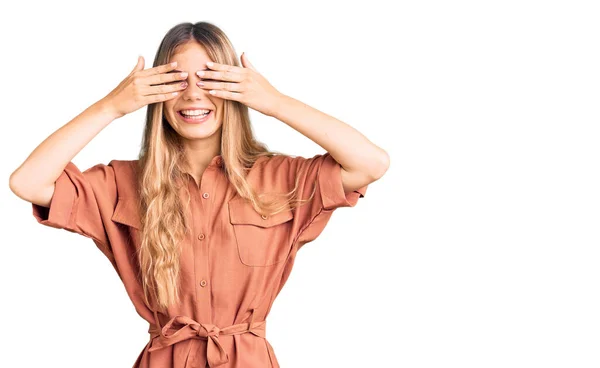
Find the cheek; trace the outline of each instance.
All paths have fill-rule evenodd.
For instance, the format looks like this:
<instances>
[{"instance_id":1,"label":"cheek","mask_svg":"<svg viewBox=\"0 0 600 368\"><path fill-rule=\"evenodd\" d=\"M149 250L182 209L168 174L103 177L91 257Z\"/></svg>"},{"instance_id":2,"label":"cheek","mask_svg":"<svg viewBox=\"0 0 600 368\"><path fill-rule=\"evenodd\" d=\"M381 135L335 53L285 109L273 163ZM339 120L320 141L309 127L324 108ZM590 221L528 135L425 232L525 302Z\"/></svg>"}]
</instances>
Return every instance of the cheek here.
<instances>
[{"instance_id":1,"label":"cheek","mask_svg":"<svg viewBox=\"0 0 600 368\"><path fill-rule=\"evenodd\" d=\"M174 105L175 104L171 103L164 102L163 107L163 114L172 118L175 118L177 114L175 110L174 112Z\"/></svg>"},{"instance_id":2,"label":"cheek","mask_svg":"<svg viewBox=\"0 0 600 368\"><path fill-rule=\"evenodd\" d=\"M173 104L167 104L165 101L163 104L163 116L171 125L176 118L176 113L173 109Z\"/></svg>"}]
</instances>

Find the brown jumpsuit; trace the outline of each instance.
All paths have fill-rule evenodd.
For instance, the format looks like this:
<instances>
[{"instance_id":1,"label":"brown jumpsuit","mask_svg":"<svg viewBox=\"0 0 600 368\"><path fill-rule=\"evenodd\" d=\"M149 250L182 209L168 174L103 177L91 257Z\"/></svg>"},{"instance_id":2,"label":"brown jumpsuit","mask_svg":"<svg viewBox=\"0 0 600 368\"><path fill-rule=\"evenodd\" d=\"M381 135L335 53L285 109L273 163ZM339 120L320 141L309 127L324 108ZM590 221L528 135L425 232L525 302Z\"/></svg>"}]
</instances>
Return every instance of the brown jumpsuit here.
<instances>
[{"instance_id":1,"label":"brown jumpsuit","mask_svg":"<svg viewBox=\"0 0 600 368\"><path fill-rule=\"evenodd\" d=\"M365 194L367 186L345 195L341 180L341 167L328 152L309 158L287 156L261 157L254 165L247 176L250 183L259 193L266 191L289 192L299 177L299 198L308 198L316 184L316 192L312 201L297 208L288 210L269 217L259 215L248 202L239 197L225 176L222 156L214 157L202 176L199 186L191 175L186 174L192 202L187 216L192 226L182 246L181 261L181 302L170 307L165 315L144 302L136 253L140 240L140 215L136 205L139 200L135 187L136 161L112 160L108 165L97 164L82 173L71 161L57 180L53 197L49 208L33 204L33 214L39 223L77 233L90 238L109 260L123 282L127 292L139 315L149 323L149 341L133 364L133 368L198 368L202 367L239 368L279 367L273 348L265 337L266 318L275 299L290 275L297 251L305 244L313 240L322 232L337 207L353 207Z\"/></svg>"}]
</instances>

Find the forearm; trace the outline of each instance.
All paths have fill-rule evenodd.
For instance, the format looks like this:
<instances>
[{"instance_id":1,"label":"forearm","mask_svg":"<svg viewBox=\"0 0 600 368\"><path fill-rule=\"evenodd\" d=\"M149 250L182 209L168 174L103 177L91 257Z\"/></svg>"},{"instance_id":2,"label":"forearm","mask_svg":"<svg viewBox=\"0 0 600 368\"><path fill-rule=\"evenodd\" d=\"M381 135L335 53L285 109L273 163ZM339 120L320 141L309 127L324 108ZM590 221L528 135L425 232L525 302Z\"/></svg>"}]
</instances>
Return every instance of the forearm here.
<instances>
[{"instance_id":1,"label":"forearm","mask_svg":"<svg viewBox=\"0 0 600 368\"><path fill-rule=\"evenodd\" d=\"M116 119L116 115L109 110L101 99L86 109L66 124L57 130L40 143L21 165L13 172L10 178L10 189L21 198L30 199L43 189L53 185L69 162L103 129Z\"/></svg>"},{"instance_id":2,"label":"forearm","mask_svg":"<svg viewBox=\"0 0 600 368\"><path fill-rule=\"evenodd\" d=\"M316 143L327 151L347 171L361 172L367 174L373 178L379 178L387 169L388 155L384 150L374 144L361 133L349 125L304 103L289 96L282 94L273 116L291 127Z\"/></svg>"}]
</instances>

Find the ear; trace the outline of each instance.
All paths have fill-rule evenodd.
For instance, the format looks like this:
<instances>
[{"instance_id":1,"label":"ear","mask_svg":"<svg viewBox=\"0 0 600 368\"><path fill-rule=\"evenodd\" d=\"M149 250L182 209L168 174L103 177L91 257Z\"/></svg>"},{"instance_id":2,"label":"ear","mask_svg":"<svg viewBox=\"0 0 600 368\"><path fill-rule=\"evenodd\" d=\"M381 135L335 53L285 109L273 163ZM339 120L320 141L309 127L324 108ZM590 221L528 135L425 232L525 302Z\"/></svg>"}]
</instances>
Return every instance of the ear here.
<instances>
[{"instance_id":1,"label":"ear","mask_svg":"<svg viewBox=\"0 0 600 368\"><path fill-rule=\"evenodd\" d=\"M251 64L246 55L245 52L243 52L240 58L242 64L245 68L249 68L257 72L258 72L256 68Z\"/></svg>"}]
</instances>

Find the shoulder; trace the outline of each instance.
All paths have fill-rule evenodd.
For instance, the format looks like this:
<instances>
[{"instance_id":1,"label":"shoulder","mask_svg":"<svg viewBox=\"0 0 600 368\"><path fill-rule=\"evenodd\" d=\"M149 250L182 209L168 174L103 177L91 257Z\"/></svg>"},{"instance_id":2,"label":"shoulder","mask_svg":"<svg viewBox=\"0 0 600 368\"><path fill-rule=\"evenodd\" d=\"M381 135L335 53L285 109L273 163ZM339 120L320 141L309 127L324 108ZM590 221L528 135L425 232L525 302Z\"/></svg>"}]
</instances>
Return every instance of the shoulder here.
<instances>
[{"instance_id":1,"label":"shoulder","mask_svg":"<svg viewBox=\"0 0 600 368\"><path fill-rule=\"evenodd\" d=\"M270 156L263 156L258 158L248 175L248 180L257 188L262 191L276 190L281 191L288 191L294 188L298 179L303 180L314 179L322 165L329 162L328 157L332 157L327 153L323 154L316 154L311 157L305 157L297 155L281 154L277 154Z\"/></svg>"},{"instance_id":2,"label":"shoulder","mask_svg":"<svg viewBox=\"0 0 600 368\"><path fill-rule=\"evenodd\" d=\"M324 157L328 154L317 154L310 157L305 157L297 155L279 154L280 153L269 156L263 156L258 158L253 167L253 170L270 171L277 172L286 171L292 168L296 168L310 162L316 161Z\"/></svg>"},{"instance_id":3,"label":"shoulder","mask_svg":"<svg viewBox=\"0 0 600 368\"><path fill-rule=\"evenodd\" d=\"M261 175L274 176L286 176L293 179L297 174L301 174L307 171L318 171L321 166L326 165L332 166L336 163L332 156L327 152L306 157L298 155L278 154L271 156L260 157L255 164L256 170L261 172Z\"/></svg>"},{"instance_id":4,"label":"shoulder","mask_svg":"<svg viewBox=\"0 0 600 368\"><path fill-rule=\"evenodd\" d=\"M251 169L248 176L251 180L255 176L270 181L278 179L281 180L282 176L287 177L293 164L294 156L282 154L274 154L269 156L262 156L257 159Z\"/></svg>"}]
</instances>

